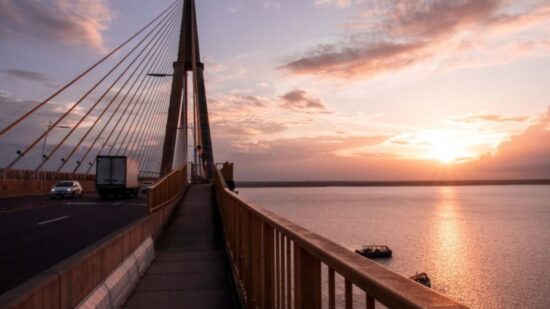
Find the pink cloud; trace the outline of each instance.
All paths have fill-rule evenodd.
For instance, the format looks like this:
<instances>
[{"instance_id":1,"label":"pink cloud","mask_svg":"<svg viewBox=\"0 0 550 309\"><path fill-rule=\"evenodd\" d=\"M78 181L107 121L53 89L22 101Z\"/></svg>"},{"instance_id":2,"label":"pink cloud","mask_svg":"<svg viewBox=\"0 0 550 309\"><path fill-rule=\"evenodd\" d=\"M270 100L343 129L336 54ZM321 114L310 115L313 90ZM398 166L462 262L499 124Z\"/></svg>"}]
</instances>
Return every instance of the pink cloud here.
<instances>
[{"instance_id":1,"label":"pink cloud","mask_svg":"<svg viewBox=\"0 0 550 309\"><path fill-rule=\"evenodd\" d=\"M510 140L499 145L497 152L493 155L488 155L475 162L463 166L473 175L477 177L484 175L495 178L550 178L550 107L547 112L540 116L537 122L518 135L512 136Z\"/></svg>"},{"instance_id":2,"label":"pink cloud","mask_svg":"<svg viewBox=\"0 0 550 309\"><path fill-rule=\"evenodd\" d=\"M280 97L281 103L281 107L289 110L310 113L329 113L324 103L318 98L313 97L304 90L298 89L286 93Z\"/></svg>"},{"instance_id":3,"label":"pink cloud","mask_svg":"<svg viewBox=\"0 0 550 309\"><path fill-rule=\"evenodd\" d=\"M21 0L5 0L0 2L0 38L12 38L20 36L32 37L39 40L52 40L75 46L85 45L103 51L105 48L102 34L107 28L113 17L113 13L104 0L81 0L77 1L55 0L43 1Z\"/></svg>"},{"instance_id":4,"label":"pink cloud","mask_svg":"<svg viewBox=\"0 0 550 309\"><path fill-rule=\"evenodd\" d=\"M454 119L454 121L459 122L472 123L480 121L495 122L524 122L528 120L528 117L524 116L504 116L496 114L482 114L480 115L474 115L460 118Z\"/></svg>"},{"instance_id":5,"label":"pink cloud","mask_svg":"<svg viewBox=\"0 0 550 309\"><path fill-rule=\"evenodd\" d=\"M370 76L389 71L399 70L434 59L456 58L451 55L455 52L475 51L496 36L505 36L517 31L547 22L550 10L547 2L538 2L534 5L523 7L516 3L503 0L465 0L457 1L435 0L431 1L411 0L396 0L385 2L367 0L356 4L358 13L347 25L351 26L350 39L336 44L319 45L281 66L280 68L294 74L314 74L332 77L349 78L357 76ZM500 48L513 48L522 42L514 44L498 43ZM523 56L526 54L510 52L507 59ZM545 48L544 44L531 45L540 48ZM540 37L528 41L541 39Z\"/></svg>"},{"instance_id":6,"label":"pink cloud","mask_svg":"<svg viewBox=\"0 0 550 309\"><path fill-rule=\"evenodd\" d=\"M444 165L433 160L405 159L396 154L374 151L367 153L348 155L339 155L361 148L375 147L392 139L388 136L341 136L324 136L293 138L265 138L254 142L244 139L217 139L218 158L235 162L238 180L457 180L480 179L525 179L550 178L550 107L547 112L540 116L537 122L521 133L514 136L508 141L501 144L494 155L487 155L475 161L461 164ZM397 140L393 142L407 148L407 141Z\"/></svg>"}]
</instances>

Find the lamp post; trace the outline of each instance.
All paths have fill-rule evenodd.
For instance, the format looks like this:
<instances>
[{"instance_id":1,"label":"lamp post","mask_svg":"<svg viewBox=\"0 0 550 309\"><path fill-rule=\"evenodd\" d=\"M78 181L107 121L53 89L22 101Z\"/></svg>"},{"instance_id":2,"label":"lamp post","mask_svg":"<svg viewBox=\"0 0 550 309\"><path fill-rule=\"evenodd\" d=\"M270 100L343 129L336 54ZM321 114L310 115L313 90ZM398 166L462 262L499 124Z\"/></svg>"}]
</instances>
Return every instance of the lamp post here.
<instances>
[{"instance_id":1,"label":"lamp post","mask_svg":"<svg viewBox=\"0 0 550 309\"><path fill-rule=\"evenodd\" d=\"M51 123L51 121L50 120L47 126L47 129L42 146L42 152L41 154L42 160L46 160L47 158L46 154L45 153L45 148L47 143L47 139L49 134L50 129L53 127ZM58 128L69 129L73 127L69 126L65 126L59 125L54 127ZM40 168L40 169L37 174L38 176L42 170L43 166L43 164Z\"/></svg>"},{"instance_id":2,"label":"lamp post","mask_svg":"<svg viewBox=\"0 0 550 309\"><path fill-rule=\"evenodd\" d=\"M182 93L179 100L179 117L174 119L178 124L172 131L167 128L165 134L165 140L163 148L163 155L160 169L162 174L166 173L167 165L168 163L170 165L169 169L171 170L178 167L182 164L186 164L187 158L188 141L187 110L188 93L187 74L185 71L182 77ZM156 73L147 73L147 76L164 78L162 77L174 77L176 74ZM174 117L172 108L174 103L172 101L168 111L169 113L167 121L170 121L170 117ZM170 147L170 142L173 138L174 145ZM175 98L173 92L171 95L171 101ZM172 158L167 158L168 153L171 153Z\"/></svg>"}]
</instances>

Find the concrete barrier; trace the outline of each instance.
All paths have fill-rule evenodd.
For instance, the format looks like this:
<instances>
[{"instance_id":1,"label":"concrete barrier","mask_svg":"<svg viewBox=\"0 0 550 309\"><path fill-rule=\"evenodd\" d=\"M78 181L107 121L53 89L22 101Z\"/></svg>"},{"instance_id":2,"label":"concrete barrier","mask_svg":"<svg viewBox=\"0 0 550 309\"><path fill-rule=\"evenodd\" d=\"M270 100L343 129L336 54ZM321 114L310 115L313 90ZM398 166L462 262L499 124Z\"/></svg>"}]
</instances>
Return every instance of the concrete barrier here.
<instances>
[{"instance_id":1,"label":"concrete barrier","mask_svg":"<svg viewBox=\"0 0 550 309\"><path fill-rule=\"evenodd\" d=\"M39 196L46 195L50 194L50 191L54 184L58 182L57 180L0 180L0 199L5 198L10 198L32 196ZM79 180L85 192L95 192L95 181L91 180Z\"/></svg>"},{"instance_id":2,"label":"concrete barrier","mask_svg":"<svg viewBox=\"0 0 550 309\"><path fill-rule=\"evenodd\" d=\"M107 309L120 308L125 302L147 269L153 261L155 256L153 239L150 236L143 241L141 245L137 248L104 280L75 307L81 309L94 308L102 308Z\"/></svg>"},{"instance_id":3,"label":"concrete barrier","mask_svg":"<svg viewBox=\"0 0 550 309\"><path fill-rule=\"evenodd\" d=\"M28 281L0 296L0 308L72 308L76 306L95 289L122 263L130 256L135 261L136 275L144 270L145 261L151 259L151 249L142 249L138 250L144 261L138 261L133 253L147 238L151 237L151 243L159 236L175 206L182 200L179 198L171 204L148 215L113 233L102 240L94 244L36 276Z\"/></svg>"}]
</instances>

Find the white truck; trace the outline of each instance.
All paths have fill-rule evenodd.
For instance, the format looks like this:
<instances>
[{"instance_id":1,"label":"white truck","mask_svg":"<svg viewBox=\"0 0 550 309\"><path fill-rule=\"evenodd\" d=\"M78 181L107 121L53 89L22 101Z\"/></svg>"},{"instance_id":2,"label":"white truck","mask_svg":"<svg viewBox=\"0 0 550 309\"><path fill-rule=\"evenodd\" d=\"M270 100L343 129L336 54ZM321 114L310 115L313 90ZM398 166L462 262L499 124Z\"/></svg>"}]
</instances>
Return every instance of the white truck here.
<instances>
[{"instance_id":1,"label":"white truck","mask_svg":"<svg viewBox=\"0 0 550 309\"><path fill-rule=\"evenodd\" d=\"M138 162L125 156L96 156L96 191L102 198L106 198L110 196L137 196L139 192L139 182L138 178L139 170L139 166Z\"/></svg>"}]
</instances>

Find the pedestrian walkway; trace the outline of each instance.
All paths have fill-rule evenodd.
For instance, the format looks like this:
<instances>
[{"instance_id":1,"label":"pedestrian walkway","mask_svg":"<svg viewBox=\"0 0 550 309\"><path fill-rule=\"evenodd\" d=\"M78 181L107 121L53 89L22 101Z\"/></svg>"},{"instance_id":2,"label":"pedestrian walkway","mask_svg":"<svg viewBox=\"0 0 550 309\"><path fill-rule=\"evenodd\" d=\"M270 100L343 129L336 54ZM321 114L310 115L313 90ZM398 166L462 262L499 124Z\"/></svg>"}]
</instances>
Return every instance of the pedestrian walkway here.
<instances>
[{"instance_id":1,"label":"pedestrian walkway","mask_svg":"<svg viewBox=\"0 0 550 309\"><path fill-rule=\"evenodd\" d=\"M156 248L156 258L132 294L124 307L130 308L239 308L235 292L227 257L224 249L221 225L217 211L215 197L212 185L191 185L188 190L180 206L175 209L170 222L159 239Z\"/></svg>"}]
</instances>

